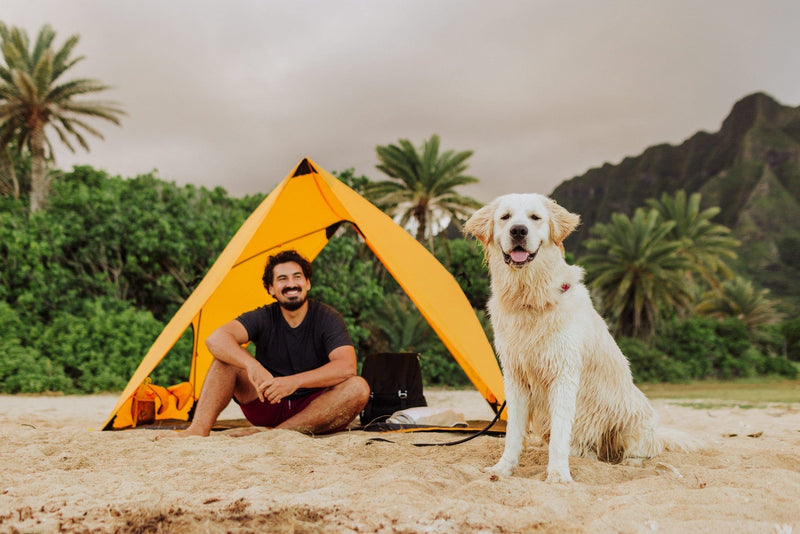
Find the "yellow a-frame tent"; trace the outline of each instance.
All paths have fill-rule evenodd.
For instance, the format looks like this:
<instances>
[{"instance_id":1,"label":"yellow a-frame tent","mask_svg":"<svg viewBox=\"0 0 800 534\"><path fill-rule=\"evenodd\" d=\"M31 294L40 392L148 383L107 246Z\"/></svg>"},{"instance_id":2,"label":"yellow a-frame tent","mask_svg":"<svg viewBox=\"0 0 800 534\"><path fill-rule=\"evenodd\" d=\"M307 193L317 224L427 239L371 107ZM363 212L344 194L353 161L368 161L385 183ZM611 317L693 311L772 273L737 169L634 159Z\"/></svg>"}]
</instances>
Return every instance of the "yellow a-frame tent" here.
<instances>
[{"instance_id":1,"label":"yellow a-frame tent","mask_svg":"<svg viewBox=\"0 0 800 534\"><path fill-rule=\"evenodd\" d=\"M191 405L199 397L205 376L213 359L203 342L212 331L240 314L272 301L260 282L267 256L283 249L294 248L310 260L316 257L341 222L351 223L372 251L405 291L480 392L494 408L504 400L502 376L492 349L474 312L455 279L429 252L389 217L347 186L308 159L304 159L273 191L247 219L222 252L207 274L160 334L134 373L105 424L104 429L124 428L131 425L130 406L136 392L190 324L194 337L191 373L183 389L190 389L189 401L182 406L163 406L163 418L188 418Z\"/></svg>"}]
</instances>

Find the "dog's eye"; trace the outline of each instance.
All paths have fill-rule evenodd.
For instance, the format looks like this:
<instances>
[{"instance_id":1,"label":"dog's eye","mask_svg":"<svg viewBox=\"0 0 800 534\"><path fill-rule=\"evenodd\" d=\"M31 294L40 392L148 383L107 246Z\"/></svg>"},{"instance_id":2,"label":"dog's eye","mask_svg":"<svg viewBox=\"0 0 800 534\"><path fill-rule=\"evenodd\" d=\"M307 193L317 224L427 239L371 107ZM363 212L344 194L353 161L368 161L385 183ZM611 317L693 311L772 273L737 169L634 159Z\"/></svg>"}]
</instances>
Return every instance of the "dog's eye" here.
<instances>
[{"instance_id":1,"label":"dog's eye","mask_svg":"<svg viewBox=\"0 0 800 534\"><path fill-rule=\"evenodd\" d=\"M508 220L510 218L510 214L505 214L499 218L502 220Z\"/></svg>"},{"instance_id":2,"label":"dog's eye","mask_svg":"<svg viewBox=\"0 0 800 534\"><path fill-rule=\"evenodd\" d=\"M532 220L536 221L540 220L540 218L539 216L535 214L531 214L530 217Z\"/></svg>"}]
</instances>

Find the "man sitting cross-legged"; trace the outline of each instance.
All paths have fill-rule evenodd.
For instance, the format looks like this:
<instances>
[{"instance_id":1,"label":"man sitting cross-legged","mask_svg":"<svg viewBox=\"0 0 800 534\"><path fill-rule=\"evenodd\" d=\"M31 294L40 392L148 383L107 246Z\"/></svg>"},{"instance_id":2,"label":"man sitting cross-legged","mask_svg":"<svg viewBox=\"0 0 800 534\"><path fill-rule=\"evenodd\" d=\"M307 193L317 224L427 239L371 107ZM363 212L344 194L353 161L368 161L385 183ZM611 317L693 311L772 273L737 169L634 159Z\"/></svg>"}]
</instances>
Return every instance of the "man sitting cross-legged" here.
<instances>
[{"instance_id":1,"label":"man sitting cross-legged","mask_svg":"<svg viewBox=\"0 0 800 534\"><path fill-rule=\"evenodd\" d=\"M208 436L219 414L233 398L240 406L244 415L253 426L289 429L309 434L322 434L344 430L362 410L369 398L369 386L357 373L355 350L342 318L332 307L306 297L311 285L311 264L296 251L288 250L268 258L263 278L264 286L276 302L245 313L214 331L205 342L214 359L207 374L192 423L179 436ZM258 427L229 432L234 437L258 432ZM254 359L242 346L252 341L256 348Z\"/></svg>"}]
</instances>

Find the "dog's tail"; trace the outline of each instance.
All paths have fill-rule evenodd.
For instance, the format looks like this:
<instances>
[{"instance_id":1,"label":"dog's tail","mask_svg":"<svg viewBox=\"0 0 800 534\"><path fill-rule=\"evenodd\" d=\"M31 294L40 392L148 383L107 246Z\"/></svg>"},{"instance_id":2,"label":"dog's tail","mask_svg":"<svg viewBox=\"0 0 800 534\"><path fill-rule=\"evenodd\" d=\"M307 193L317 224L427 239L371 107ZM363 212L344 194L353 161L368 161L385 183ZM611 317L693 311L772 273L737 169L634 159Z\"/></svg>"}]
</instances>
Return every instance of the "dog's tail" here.
<instances>
[{"instance_id":1,"label":"dog's tail","mask_svg":"<svg viewBox=\"0 0 800 534\"><path fill-rule=\"evenodd\" d=\"M656 433L656 437L662 446L664 450L676 452L691 452L703 449L705 445L703 441L682 431L666 427L658 427Z\"/></svg>"}]
</instances>

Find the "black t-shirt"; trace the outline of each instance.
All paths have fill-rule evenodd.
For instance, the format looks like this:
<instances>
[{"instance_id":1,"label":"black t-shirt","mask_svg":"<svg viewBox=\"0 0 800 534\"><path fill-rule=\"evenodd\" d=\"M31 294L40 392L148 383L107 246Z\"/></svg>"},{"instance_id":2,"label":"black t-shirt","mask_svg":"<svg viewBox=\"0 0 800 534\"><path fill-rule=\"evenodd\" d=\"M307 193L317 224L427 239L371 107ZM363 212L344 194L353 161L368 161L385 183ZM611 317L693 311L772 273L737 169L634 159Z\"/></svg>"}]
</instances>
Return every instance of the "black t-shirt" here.
<instances>
[{"instance_id":1,"label":"black t-shirt","mask_svg":"<svg viewBox=\"0 0 800 534\"><path fill-rule=\"evenodd\" d=\"M237 319L246 329L249 340L255 344L256 350L255 357L274 377L287 376L316 369L330 362L329 353L340 346L353 346L352 342L343 319L339 313L330 306L308 298L308 310L303 322L294 329L284 319L277 301L240 315ZM293 398L309 394L316 389L302 388L288 398Z\"/></svg>"}]
</instances>

